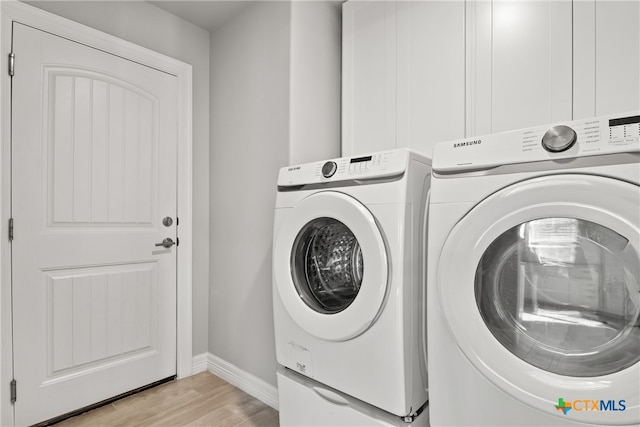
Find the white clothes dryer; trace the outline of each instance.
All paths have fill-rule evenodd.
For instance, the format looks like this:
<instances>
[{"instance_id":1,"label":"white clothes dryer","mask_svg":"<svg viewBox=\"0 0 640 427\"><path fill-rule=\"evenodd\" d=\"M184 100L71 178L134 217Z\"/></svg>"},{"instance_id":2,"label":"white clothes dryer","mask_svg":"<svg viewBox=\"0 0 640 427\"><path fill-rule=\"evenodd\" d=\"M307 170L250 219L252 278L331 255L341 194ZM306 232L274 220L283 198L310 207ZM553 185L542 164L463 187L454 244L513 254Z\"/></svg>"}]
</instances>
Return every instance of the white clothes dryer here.
<instances>
[{"instance_id":1,"label":"white clothes dryer","mask_svg":"<svg viewBox=\"0 0 640 427\"><path fill-rule=\"evenodd\" d=\"M399 149L351 158L343 158L282 168L279 173L274 226L273 267L273 293L276 351L279 364L365 402L408 420L420 412L428 399L424 329L424 238L426 201L430 176L430 160L406 149Z\"/></svg>"},{"instance_id":2,"label":"white clothes dryer","mask_svg":"<svg viewBox=\"0 0 640 427\"><path fill-rule=\"evenodd\" d=\"M428 334L431 425L515 426L640 425L640 115L634 114L596 118L437 144L434 150L433 174L429 214L428 260Z\"/></svg>"}]
</instances>

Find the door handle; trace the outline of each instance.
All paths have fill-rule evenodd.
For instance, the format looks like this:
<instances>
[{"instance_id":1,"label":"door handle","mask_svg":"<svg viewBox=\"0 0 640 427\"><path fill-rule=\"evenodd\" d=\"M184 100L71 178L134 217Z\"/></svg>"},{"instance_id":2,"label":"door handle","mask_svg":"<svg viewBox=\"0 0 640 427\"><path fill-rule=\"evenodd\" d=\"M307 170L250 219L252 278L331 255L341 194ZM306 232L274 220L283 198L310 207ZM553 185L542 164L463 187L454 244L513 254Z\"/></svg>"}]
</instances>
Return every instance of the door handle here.
<instances>
[{"instance_id":1,"label":"door handle","mask_svg":"<svg viewBox=\"0 0 640 427\"><path fill-rule=\"evenodd\" d=\"M165 248L171 248L176 243L170 238L166 238L160 243L156 243L155 246L158 247L162 246Z\"/></svg>"},{"instance_id":2,"label":"door handle","mask_svg":"<svg viewBox=\"0 0 640 427\"><path fill-rule=\"evenodd\" d=\"M349 406L350 402L342 396L341 396L334 392L317 386L312 386L311 389L317 393L321 397L331 403L342 406Z\"/></svg>"}]
</instances>

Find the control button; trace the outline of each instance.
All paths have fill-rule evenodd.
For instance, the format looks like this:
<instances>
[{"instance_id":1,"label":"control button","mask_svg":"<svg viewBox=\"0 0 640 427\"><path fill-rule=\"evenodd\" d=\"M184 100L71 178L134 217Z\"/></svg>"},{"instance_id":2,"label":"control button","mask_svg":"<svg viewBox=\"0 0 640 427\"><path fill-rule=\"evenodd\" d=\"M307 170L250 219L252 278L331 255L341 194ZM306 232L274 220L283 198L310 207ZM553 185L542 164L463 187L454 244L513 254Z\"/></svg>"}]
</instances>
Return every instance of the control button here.
<instances>
[{"instance_id":1,"label":"control button","mask_svg":"<svg viewBox=\"0 0 640 427\"><path fill-rule=\"evenodd\" d=\"M544 149L550 152L562 152L567 150L575 144L577 140L577 134L572 128L563 125L559 125L551 128L545 133L542 139L542 145Z\"/></svg>"},{"instance_id":2,"label":"control button","mask_svg":"<svg viewBox=\"0 0 640 427\"><path fill-rule=\"evenodd\" d=\"M322 174L325 178L329 178L333 176L337 170L337 165L336 163L332 161L328 161L323 165L322 170Z\"/></svg>"}]
</instances>

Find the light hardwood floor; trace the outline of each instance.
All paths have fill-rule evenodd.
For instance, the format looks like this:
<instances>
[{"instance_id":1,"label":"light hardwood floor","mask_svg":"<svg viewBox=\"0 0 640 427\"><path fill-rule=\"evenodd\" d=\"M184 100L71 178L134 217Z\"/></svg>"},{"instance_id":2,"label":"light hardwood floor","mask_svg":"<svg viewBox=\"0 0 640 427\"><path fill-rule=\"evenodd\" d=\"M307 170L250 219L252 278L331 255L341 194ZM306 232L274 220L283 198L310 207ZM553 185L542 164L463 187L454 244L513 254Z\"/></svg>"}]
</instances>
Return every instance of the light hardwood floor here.
<instances>
[{"instance_id":1,"label":"light hardwood floor","mask_svg":"<svg viewBox=\"0 0 640 427\"><path fill-rule=\"evenodd\" d=\"M90 426L94 427L131 426L204 426L237 427L277 427L279 423L278 412L267 405L208 372L203 372L190 377L167 383L128 397L56 424L60 427Z\"/></svg>"}]
</instances>

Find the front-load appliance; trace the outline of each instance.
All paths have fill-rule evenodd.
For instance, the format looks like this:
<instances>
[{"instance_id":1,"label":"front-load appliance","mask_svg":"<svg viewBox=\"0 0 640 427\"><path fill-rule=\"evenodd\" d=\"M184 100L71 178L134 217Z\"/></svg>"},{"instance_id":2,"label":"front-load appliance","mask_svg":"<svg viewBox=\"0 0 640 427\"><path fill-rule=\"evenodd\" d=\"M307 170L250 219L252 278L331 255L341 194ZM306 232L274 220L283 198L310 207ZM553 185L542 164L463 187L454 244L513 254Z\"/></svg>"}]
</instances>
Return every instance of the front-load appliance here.
<instances>
[{"instance_id":1,"label":"front-load appliance","mask_svg":"<svg viewBox=\"0 0 640 427\"><path fill-rule=\"evenodd\" d=\"M431 425L515 426L640 425L640 115L636 113L589 119L437 144L434 150L432 186L429 213L428 262L428 334Z\"/></svg>"},{"instance_id":2,"label":"front-load appliance","mask_svg":"<svg viewBox=\"0 0 640 427\"><path fill-rule=\"evenodd\" d=\"M401 418L347 395L309 378L294 372L286 368L280 367L277 372L277 377L279 400L278 410L280 427L331 427L428 427L428 407L410 422L406 422Z\"/></svg>"},{"instance_id":3,"label":"front-load appliance","mask_svg":"<svg viewBox=\"0 0 640 427\"><path fill-rule=\"evenodd\" d=\"M430 176L430 160L408 150L399 149L359 156L286 167L279 172L274 225L273 268L273 292L276 352L278 363L283 366L351 396L408 420L420 412L428 398L424 335L424 237L426 201Z\"/></svg>"}]
</instances>

